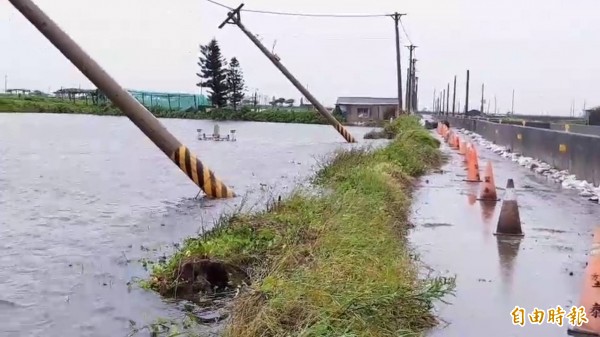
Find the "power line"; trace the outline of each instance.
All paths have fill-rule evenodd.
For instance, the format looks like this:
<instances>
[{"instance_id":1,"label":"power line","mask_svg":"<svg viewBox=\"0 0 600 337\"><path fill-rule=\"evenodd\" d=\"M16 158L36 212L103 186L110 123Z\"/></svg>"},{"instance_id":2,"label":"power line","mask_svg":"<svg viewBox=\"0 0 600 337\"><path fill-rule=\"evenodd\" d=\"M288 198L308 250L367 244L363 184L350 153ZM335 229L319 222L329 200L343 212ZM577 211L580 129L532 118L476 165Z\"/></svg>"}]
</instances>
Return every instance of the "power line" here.
<instances>
[{"instance_id":1,"label":"power line","mask_svg":"<svg viewBox=\"0 0 600 337\"><path fill-rule=\"evenodd\" d=\"M309 17L332 18L369 18L388 17L392 14L317 14L301 13L283 12L260 10L241 9L241 11L261 14L265 14L287 16ZM228 6L218 2L214 0L205 0L218 6L229 9L229 10L233 10L234 8Z\"/></svg>"},{"instance_id":2,"label":"power line","mask_svg":"<svg viewBox=\"0 0 600 337\"><path fill-rule=\"evenodd\" d=\"M413 44L408 34L402 21L401 16L399 21L403 31L407 39L412 46Z\"/></svg>"}]
</instances>

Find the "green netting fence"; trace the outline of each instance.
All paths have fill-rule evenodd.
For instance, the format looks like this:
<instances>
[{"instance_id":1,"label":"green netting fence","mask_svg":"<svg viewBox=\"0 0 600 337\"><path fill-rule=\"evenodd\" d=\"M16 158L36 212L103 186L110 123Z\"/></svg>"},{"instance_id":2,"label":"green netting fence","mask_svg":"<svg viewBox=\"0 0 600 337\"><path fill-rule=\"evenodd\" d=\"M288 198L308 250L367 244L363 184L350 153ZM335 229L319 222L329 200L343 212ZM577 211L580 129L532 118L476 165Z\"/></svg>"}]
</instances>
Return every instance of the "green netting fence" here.
<instances>
[{"instance_id":1,"label":"green netting fence","mask_svg":"<svg viewBox=\"0 0 600 337\"><path fill-rule=\"evenodd\" d=\"M128 90L137 100L145 106L150 108L157 107L171 111L184 111L197 110L204 107L210 107L211 105L210 101L203 95L198 95L182 93L172 93L154 92L146 91Z\"/></svg>"}]
</instances>

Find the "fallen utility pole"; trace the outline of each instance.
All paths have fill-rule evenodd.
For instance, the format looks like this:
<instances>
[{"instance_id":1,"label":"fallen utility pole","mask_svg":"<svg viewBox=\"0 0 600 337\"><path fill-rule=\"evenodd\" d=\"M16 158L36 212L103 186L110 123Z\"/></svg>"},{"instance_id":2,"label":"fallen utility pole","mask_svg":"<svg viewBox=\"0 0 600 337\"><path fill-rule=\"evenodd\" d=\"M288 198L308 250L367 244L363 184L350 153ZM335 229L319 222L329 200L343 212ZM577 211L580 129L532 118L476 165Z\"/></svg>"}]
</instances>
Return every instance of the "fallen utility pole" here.
<instances>
[{"instance_id":1,"label":"fallen utility pole","mask_svg":"<svg viewBox=\"0 0 600 337\"><path fill-rule=\"evenodd\" d=\"M347 142L352 143L356 142L354 138L343 125L332 116L327 110L283 65L279 60L279 58L270 52L268 50L241 22L240 12L244 4L242 4L235 9L229 12L226 20L225 20L219 25L219 29L223 28L226 24L236 24L245 34L272 62L290 81L317 109L322 116L326 118L335 129L344 137Z\"/></svg>"},{"instance_id":2,"label":"fallen utility pole","mask_svg":"<svg viewBox=\"0 0 600 337\"><path fill-rule=\"evenodd\" d=\"M101 91L148 137L185 173L211 198L228 198L236 196L232 190L215 177L214 173L209 169L170 133L166 129L155 116L150 113L146 108L126 91L72 39L38 7L30 0L10 0L14 7L20 12L66 57Z\"/></svg>"},{"instance_id":3,"label":"fallen utility pole","mask_svg":"<svg viewBox=\"0 0 600 337\"><path fill-rule=\"evenodd\" d=\"M397 114L401 114L403 110L402 87L402 83L401 60L401 55L399 27L399 22L401 17L406 14L401 14L396 12L392 16L395 22L395 29L396 51L396 55L397 77L398 103Z\"/></svg>"}]
</instances>

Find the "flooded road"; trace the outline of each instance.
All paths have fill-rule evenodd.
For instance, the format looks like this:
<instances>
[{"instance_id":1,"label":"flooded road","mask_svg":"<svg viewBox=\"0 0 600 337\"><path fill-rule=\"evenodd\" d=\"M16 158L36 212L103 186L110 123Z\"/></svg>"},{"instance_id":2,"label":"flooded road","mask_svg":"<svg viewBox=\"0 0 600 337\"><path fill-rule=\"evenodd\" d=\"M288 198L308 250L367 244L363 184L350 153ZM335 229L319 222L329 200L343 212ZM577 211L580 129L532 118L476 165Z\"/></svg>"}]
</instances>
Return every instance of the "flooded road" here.
<instances>
[{"instance_id":1,"label":"flooded road","mask_svg":"<svg viewBox=\"0 0 600 337\"><path fill-rule=\"evenodd\" d=\"M311 174L317 159L336 149L350 146L331 126L258 123L219 122L221 133L237 130L237 142L201 142L196 139L196 128L212 132L213 122L192 120L163 120L164 125L241 197L225 201L198 201L193 199L199 189L126 118L48 114L0 114L0 305L0 336L42 336L46 337L125 336L130 332L130 320L142 326L160 317L177 317L181 315L172 304L165 303L153 293L127 286L133 278L147 276L141 261L171 254L173 244L209 226L224 211L231 211L245 198L247 206L262 206L269 196L288 193ZM360 143L369 128L348 128Z\"/></svg>"},{"instance_id":2,"label":"flooded road","mask_svg":"<svg viewBox=\"0 0 600 337\"><path fill-rule=\"evenodd\" d=\"M445 298L452 305L440 304L438 313L444 322L427 336L459 337L480 336L494 337L527 336L567 336L567 318L563 327L546 323L539 325L531 324L527 318L524 327L513 325L510 312L517 306L523 307L528 315L535 308L546 310L560 306L568 312L571 306L578 306L583 274L592 240L592 232L600 223L600 207L583 199L574 190L562 190L560 186L479 146L479 167L484 167L489 159L493 163L495 183L498 188L498 197L502 199L508 178L514 179L524 235L523 239L499 239L494 235L501 206L500 200L494 208L484 207L475 197L479 192L480 184L464 183L466 172L463 157L443 144L443 151L452 155L450 161L443 169L444 174L433 174L422 179L422 187L416 191L413 218L415 226L411 239L423 262L442 276L457 276L456 296Z\"/></svg>"}]
</instances>

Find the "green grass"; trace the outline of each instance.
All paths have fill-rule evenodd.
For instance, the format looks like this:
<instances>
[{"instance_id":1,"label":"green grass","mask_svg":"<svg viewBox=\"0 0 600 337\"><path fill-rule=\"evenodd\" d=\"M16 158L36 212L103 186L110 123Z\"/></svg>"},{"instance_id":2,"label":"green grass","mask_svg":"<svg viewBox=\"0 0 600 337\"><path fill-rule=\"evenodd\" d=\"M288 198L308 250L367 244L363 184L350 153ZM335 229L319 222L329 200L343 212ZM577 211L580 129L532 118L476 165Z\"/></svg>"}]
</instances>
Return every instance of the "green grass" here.
<instances>
[{"instance_id":1,"label":"green grass","mask_svg":"<svg viewBox=\"0 0 600 337\"><path fill-rule=\"evenodd\" d=\"M188 239L177 254L164 264L156 265L146 286L168 296L173 296L176 283L173 278L181 262L188 257L209 256L247 268L251 273L253 285L235 300L231 320L225 332L225 336L414 336L437 323L431 311L434 302L452 290L453 284L434 279L421 280L417 276L417 267L406 237L410 225L408 219L413 179L442 162L438 141L422 128L415 117L402 117L390 126L397 135L388 147L374 151L359 149L339 152L323 166L313 180L327 192L320 195L299 191L270 211L257 214L238 214L222 219L216 229L201 237Z\"/></svg>"},{"instance_id":2,"label":"green grass","mask_svg":"<svg viewBox=\"0 0 600 337\"><path fill-rule=\"evenodd\" d=\"M149 109L157 118L171 118L205 120L251 121L260 122L294 123L305 124L328 124L327 120L314 111L309 110L301 111L274 110L252 111L248 108L242 108L239 112L227 109L213 109L209 111L172 111L159 107L150 107ZM21 97L0 95L0 112L28 112L51 113L105 115L118 116L123 115L120 110L111 104L99 105L89 104L82 100L69 101L56 98L29 96ZM344 122L342 116L334 115L339 121Z\"/></svg>"}]
</instances>

